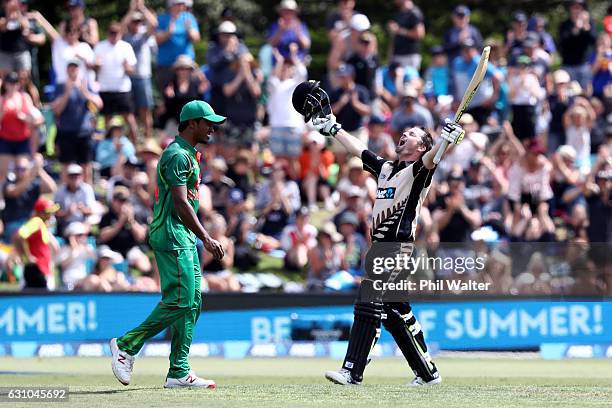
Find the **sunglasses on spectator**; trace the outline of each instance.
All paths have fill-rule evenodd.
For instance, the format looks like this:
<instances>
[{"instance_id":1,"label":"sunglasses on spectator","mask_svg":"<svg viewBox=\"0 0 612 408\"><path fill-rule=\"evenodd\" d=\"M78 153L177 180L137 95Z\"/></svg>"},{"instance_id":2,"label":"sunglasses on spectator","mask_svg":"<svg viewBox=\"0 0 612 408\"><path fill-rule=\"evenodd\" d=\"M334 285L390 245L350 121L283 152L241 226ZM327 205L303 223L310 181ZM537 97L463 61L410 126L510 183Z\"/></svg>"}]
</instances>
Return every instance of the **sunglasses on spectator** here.
<instances>
[{"instance_id":1,"label":"sunglasses on spectator","mask_svg":"<svg viewBox=\"0 0 612 408\"><path fill-rule=\"evenodd\" d=\"M109 31L108 34L111 35L118 35L119 33L119 31Z\"/></svg>"},{"instance_id":2,"label":"sunglasses on spectator","mask_svg":"<svg viewBox=\"0 0 612 408\"><path fill-rule=\"evenodd\" d=\"M126 202L129 200L125 197L114 197L114 201L115 200L119 202Z\"/></svg>"},{"instance_id":3,"label":"sunglasses on spectator","mask_svg":"<svg viewBox=\"0 0 612 408\"><path fill-rule=\"evenodd\" d=\"M23 166L17 166L16 168L15 166L15 171L18 172L23 172L29 170L29 167Z\"/></svg>"}]
</instances>

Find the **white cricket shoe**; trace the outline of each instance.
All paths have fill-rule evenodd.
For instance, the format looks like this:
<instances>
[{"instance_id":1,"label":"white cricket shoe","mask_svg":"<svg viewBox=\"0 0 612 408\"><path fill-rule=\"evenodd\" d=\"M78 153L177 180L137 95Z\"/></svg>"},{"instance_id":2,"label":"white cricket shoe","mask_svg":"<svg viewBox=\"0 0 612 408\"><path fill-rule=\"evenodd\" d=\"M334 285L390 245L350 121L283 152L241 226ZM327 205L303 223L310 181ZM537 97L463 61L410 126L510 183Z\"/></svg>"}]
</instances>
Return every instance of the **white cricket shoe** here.
<instances>
[{"instance_id":1,"label":"white cricket shoe","mask_svg":"<svg viewBox=\"0 0 612 408\"><path fill-rule=\"evenodd\" d=\"M332 382L336 384L343 385L360 385L361 383L353 379L350 371L343 368L337 371L325 371L325 378Z\"/></svg>"},{"instance_id":2,"label":"white cricket shoe","mask_svg":"<svg viewBox=\"0 0 612 408\"><path fill-rule=\"evenodd\" d=\"M420 377L416 377L407 385L415 387L422 386L430 386L440 384L442 383L442 377L438 377L433 379L428 382L426 382Z\"/></svg>"},{"instance_id":3,"label":"white cricket shoe","mask_svg":"<svg viewBox=\"0 0 612 408\"><path fill-rule=\"evenodd\" d=\"M133 368L135 357L128 354L120 350L117 345L117 339L113 338L110 342L110 348L112 355L112 370L115 376L119 382L126 386L130 383L132 370Z\"/></svg>"},{"instance_id":4,"label":"white cricket shoe","mask_svg":"<svg viewBox=\"0 0 612 408\"><path fill-rule=\"evenodd\" d=\"M187 375L179 379L167 378L163 388L195 387L198 388L203 388L212 389L216 388L216 383L212 380L204 379L199 377L192 371Z\"/></svg>"}]
</instances>

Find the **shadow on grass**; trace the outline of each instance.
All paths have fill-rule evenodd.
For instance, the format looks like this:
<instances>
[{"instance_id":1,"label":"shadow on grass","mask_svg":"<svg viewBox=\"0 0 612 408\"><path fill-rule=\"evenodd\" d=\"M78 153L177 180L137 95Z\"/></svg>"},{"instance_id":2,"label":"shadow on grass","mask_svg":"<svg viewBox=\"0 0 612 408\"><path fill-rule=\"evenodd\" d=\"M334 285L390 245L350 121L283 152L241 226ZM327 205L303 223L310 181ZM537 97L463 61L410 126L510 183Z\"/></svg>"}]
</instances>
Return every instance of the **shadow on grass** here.
<instances>
[{"instance_id":1,"label":"shadow on grass","mask_svg":"<svg viewBox=\"0 0 612 408\"><path fill-rule=\"evenodd\" d=\"M139 387L135 388L115 389L109 390L85 391L70 391L70 395L102 395L119 394L127 392L141 391L150 390L159 390L159 387Z\"/></svg>"}]
</instances>

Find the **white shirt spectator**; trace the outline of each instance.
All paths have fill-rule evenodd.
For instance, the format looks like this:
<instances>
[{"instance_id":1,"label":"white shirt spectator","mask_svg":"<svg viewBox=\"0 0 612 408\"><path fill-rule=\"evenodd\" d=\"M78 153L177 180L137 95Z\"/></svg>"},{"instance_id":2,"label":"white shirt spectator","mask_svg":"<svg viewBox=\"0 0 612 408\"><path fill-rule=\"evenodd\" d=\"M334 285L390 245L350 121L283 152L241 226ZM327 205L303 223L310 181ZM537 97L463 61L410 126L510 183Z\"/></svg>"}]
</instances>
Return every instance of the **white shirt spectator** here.
<instances>
[{"instance_id":1,"label":"white shirt spectator","mask_svg":"<svg viewBox=\"0 0 612 408\"><path fill-rule=\"evenodd\" d=\"M132 35L128 33L124 37L125 39L132 47L136 56L137 62L135 71L132 77L139 78L152 78L152 57L157 51L157 44L154 37L145 31L144 33L139 32L139 33Z\"/></svg>"},{"instance_id":2,"label":"white shirt spectator","mask_svg":"<svg viewBox=\"0 0 612 408\"><path fill-rule=\"evenodd\" d=\"M510 98L510 103L513 105L524 105L535 106L542 97L543 95L543 91L536 75L528 72L523 78L518 75L514 75L510 76L510 86L516 90L512 98Z\"/></svg>"},{"instance_id":3,"label":"white shirt spectator","mask_svg":"<svg viewBox=\"0 0 612 408\"><path fill-rule=\"evenodd\" d=\"M85 61L89 64L94 63L94 53L90 46L84 42L79 42L73 45L69 45L63 38L58 38L52 45L52 64L56 79L56 84L64 84L67 80L67 66L69 61L75 60L79 62L79 80L87 75L88 84L93 84L95 80L95 74L92 70L88 70Z\"/></svg>"},{"instance_id":4,"label":"white shirt spectator","mask_svg":"<svg viewBox=\"0 0 612 408\"><path fill-rule=\"evenodd\" d=\"M567 144L573 147L576 152L576 164L582 174L586 175L590 173L591 169L590 157L591 151L591 136L588 128L584 127L569 126L566 130L566 136Z\"/></svg>"},{"instance_id":5,"label":"white shirt spectator","mask_svg":"<svg viewBox=\"0 0 612 408\"><path fill-rule=\"evenodd\" d=\"M534 172L529 172L519 163L514 163L510 168L508 172L509 185L507 194L508 198L516 202L520 202L522 193L528 193L542 201L547 201L553 197L553 192L550 185L550 174L552 169L549 163L542 165L539 169Z\"/></svg>"},{"instance_id":6,"label":"white shirt spectator","mask_svg":"<svg viewBox=\"0 0 612 408\"><path fill-rule=\"evenodd\" d=\"M307 76L307 69L301 64L296 65L296 72L294 76L283 81L273 75L268 79L268 87L269 95L267 105L267 109L269 117L269 122L271 127L280 127L303 128L304 124L303 117L296 111L292 108L291 101L293 91L297 85L306 80Z\"/></svg>"},{"instance_id":7,"label":"white shirt spectator","mask_svg":"<svg viewBox=\"0 0 612 408\"><path fill-rule=\"evenodd\" d=\"M296 243L306 239L306 245L309 249L314 248L317 244L316 237L318 232L316 228L310 224L306 224L303 231L299 231L296 225L291 224L285 227L282 232L280 240L281 246L283 250L288 251L295 247Z\"/></svg>"},{"instance_id":8,"label":"white shirt spectator","mask_svg":"<svg viewBox=\"0 0 612 408\"><path fill-rule=\"evenodd\" d=\"M95 259L96 255L94 248L89 243L82 247L72 248L66 244L62 248L58 254L56 262L58 263L62 263L70 259L67 265L62 268L62 277L63 285L69 290L73 290L77 282L87 276L88 270L88 261Z\"/></svg>"},{"instance_id":9,"label":"white shirt spectator","mask_svg":"<svg viewBox=\"0 0 612 408\"><path fill-rule=\"evenodd\" d=\"M134 52L130 44L122 40L117 41L113 46L108 40L104 40L96 45L94 51L96 60L100 62L101 66L98 72L98 79L100 87L100 92L119 92L123 93L131 91L131 81L124 68L124 61L129 65L135 66L137 62Z\"/></svg>"}]
</instances>

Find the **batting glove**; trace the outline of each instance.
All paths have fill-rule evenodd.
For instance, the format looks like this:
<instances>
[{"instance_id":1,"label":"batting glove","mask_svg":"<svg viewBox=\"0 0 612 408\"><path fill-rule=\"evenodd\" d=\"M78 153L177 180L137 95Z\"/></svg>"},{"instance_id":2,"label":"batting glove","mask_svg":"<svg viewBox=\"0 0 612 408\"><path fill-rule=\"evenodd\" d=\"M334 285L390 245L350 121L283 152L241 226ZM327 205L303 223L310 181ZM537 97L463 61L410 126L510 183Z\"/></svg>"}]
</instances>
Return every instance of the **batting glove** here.
<instances>
[{"instance_id":1,"label":"batting glove","mask_svg":"<svg viewBox=\"0 0 612 408\"><path fill-rule=\"evenodd\" d=\"M312 124L322 135L334 137L341 128L341 125L336 122L336 117L332 114L322 117L317 117L312 119Z\"/></svg>"},{"instance_id":2,"label":"batting glove","mask_svg":"<svg viewBox=\"0 0 612 408\"><path fill-rule=\"evenodd\" d=\"M465 130L459 125L447 119L445 125L441 133L441 137L445 140L449 142L449 144L459 144L463 139L465 135Z\"/></svg>"}]
</instances>

